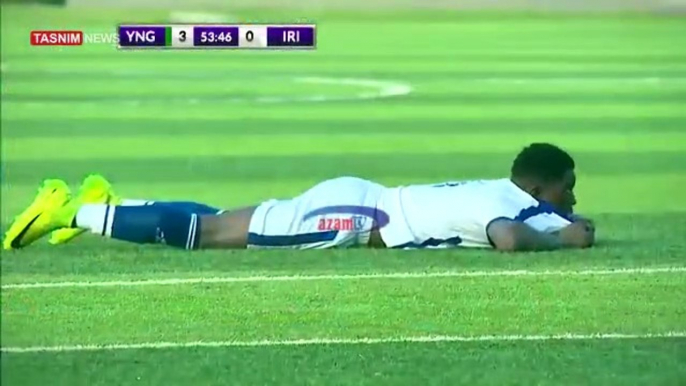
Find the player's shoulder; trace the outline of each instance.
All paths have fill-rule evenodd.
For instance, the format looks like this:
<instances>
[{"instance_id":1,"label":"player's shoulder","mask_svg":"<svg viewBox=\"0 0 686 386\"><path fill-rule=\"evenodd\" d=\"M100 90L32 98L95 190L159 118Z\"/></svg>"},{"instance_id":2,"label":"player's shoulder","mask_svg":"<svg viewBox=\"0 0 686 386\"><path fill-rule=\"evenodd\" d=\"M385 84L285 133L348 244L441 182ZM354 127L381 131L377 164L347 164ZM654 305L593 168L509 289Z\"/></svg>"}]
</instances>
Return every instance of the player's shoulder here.
<instances>
[{"instance_id":1,"label":"player's shoulder","mask_svg":"<svg viewBox=\"0 0 686 386\"><path fill-rule=\"evenodd\" d=\"M519 195L518 188L508 178L504 178L500 179L480 179L444 182L432 185L435 187L451 187L460 189L471 190L484 193L492 193L510 195Z\"/></svg>"},{"instance_id":2,"label":"player's shoulder","mask_svg":"<svg viewBox=\"0 0 686 386\"><path fill-rule=\"evenodd\" d=\"M500 179L475 179L471 180L461 180L447 181L435 183L428 185L429 186L439 188L488 188L499 184Z\"/></svg>"},{"instance_id":3,"label":"player's shoulder","mask_svg":"<svg viewBox=\"0 0 686 386\"><path fill-rule=\"evenodd\" d=\"M534 205L538 202L530 194L523 190L508 178L502 178L500 179L490 179L474 180L466 182L464 186L466 196L472 202L479 205L486 205L494 209L506 213L519 211L522 208Z\"/></svg>"},{"instance_id":4,"label":"player's shoulder","mask_svg":"<svg viewBox=\"0 0 686 386\"><path fill-rule=\"evenodd\" d=\"M536 202L536 199L534 198L527 192L521 188L508 178L503 178L501 179L491 180L488 186L488 190L492 192L500 198L507 201L522 204L531 204Z\"/></svg>"},{"instance_id":5,"label":"player's shoulder","mask_svg":"<svg viewBox=\"0 0 686 386\"><path fill-rule=\"evenodd\" d=\"M502 178L498 179L482 179L462 180L448 181L428 184L410 185L404 187L419 192L444 192L449 196L458 195L469 198L473 201L490 201L491 204L496 204L492 201L499 201L508 204L516 203L522 205L529 204L535 200L527 193L521 189L508 178Z\"/></svg>"}]
</instances>

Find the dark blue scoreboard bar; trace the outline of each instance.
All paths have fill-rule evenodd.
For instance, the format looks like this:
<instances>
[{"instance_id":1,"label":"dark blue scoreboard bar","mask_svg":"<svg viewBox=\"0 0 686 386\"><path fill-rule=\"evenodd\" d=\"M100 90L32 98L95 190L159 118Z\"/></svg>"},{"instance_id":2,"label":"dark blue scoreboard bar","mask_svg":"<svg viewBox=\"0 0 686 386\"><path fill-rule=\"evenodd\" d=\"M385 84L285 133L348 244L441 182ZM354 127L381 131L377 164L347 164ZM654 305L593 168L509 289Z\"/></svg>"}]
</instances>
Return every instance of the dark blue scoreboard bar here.
<instances>
[{"instance_id":1,"label":"dark blue scoreboard bar","mask_svg":"<svg viewBox=\"0 0 686 386\"><path fill-rule=\"evenodd\" d=\"M156 48L189 49L197 48L262 49L316 49L316 25L297 24L295 25L120 25L118 30L119 36L119 48L126 49Z\"/></svg>"}]
</instances>

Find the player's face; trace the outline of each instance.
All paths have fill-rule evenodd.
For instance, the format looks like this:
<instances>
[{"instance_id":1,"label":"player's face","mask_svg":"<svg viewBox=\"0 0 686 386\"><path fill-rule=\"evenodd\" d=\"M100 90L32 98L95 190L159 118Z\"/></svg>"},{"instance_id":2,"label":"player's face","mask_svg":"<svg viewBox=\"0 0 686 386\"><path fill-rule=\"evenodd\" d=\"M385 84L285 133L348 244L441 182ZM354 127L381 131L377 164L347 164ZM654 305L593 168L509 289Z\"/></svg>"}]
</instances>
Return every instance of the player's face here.
<instances>
[{"instance_id":1,"label":"player's face","mask_svg":"<svg viewBox=\"0 0 686 386\"><path fill-rule=\"evenodd\" d=\"M574 189L576 182L576 177L573 170L568 170L564 175L562 179L548 184L542 188L540 193L539 198L551 204L564 213L569 214L573 213L573 208L576 203Z\"/></svg>"}]
</instances>

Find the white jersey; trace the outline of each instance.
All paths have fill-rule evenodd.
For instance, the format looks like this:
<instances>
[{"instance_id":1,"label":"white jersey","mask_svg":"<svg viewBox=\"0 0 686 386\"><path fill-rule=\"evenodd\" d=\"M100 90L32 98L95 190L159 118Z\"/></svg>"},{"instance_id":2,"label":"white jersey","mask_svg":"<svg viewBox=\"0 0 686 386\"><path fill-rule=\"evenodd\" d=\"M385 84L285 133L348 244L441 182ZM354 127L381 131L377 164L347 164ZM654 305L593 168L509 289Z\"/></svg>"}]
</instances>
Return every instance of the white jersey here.
<instances>
[{"instance_id":1,"label":"white jersey","mask_svg":"<svg viewBox=\"0 0 686 386\"><path fill-rule=\"evenodd\" d=\"M388 224L380 229L381 236L388 248L437 248L460 247L492 247L487 232L488 225L496 219L505 218L523 222L542 232L552 232L557 231L571 223L567 218L556 212L550 204L540 202L507 179L453 182L429 185L414 185L383 189L377 208L388 214L390 220Z\"/></svg>"}]
</instances>

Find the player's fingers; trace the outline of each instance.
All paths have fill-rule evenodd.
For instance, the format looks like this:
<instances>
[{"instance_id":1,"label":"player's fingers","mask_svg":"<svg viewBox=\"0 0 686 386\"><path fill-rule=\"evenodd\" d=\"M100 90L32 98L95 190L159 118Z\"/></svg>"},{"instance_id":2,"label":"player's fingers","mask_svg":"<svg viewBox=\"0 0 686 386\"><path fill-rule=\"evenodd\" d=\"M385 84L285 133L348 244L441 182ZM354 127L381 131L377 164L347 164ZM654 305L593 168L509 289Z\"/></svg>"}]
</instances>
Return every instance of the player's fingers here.
<instances>
[{"instance_id":1,"label":"player's fingers","mask_svg":"<svg viewBox=\"0 0 686 386\"><path fill-rule=\"evenodd\" d=\"M595 227L594 223L590 220L583 218L576 221L579 223L584 225L585 229L594 229Z\"/></svg>"}]
</instances>

